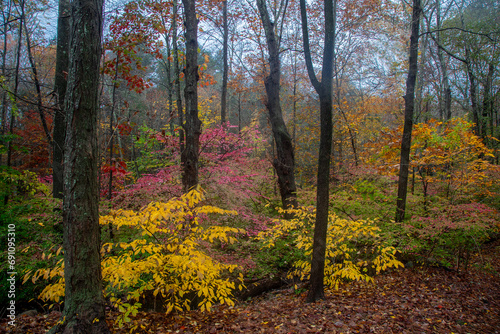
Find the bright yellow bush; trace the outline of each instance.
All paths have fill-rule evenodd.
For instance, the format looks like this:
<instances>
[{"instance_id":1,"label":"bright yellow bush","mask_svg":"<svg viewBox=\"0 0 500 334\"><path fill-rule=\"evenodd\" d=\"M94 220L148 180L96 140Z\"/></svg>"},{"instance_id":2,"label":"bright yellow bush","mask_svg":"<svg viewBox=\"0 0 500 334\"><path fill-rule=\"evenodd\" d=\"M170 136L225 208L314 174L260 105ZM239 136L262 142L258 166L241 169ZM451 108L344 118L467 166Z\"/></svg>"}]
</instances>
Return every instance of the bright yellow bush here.
<instances>
[{"instance_id":1,"label":"bright yellow bush","mask_svg":"<svg viewBox=\"0 0 500 334\"><path fill-rule=\"evenodd\" d=\"M377 274L389 268L403 266L395 257L396 251L394 247L383 244L379 229L373 221L365 220L350 221L343 219L332 213L329 217L325 263L325 285L337 289L341 280L360 280L373 281L372 273ZM306 258L295 262L294 267L288 274L288 278L299 277L303 280L308 279L310 275L313 240L313 230L315 219L315 209L311 207L288 210L295 218L288 220L276 220L276 224L272 229L259 233L258 238L263 241L266 247L273 247L277 239L284 237L291 237L296 248L303 250Z\"/></svg>"},{"instance_id":2,"label":"bright yellow bush","mask_svg":"<svg viewBox=\"0 0 500 334\"><path fill-rule=\"evenodd\" d=\"M219 263L203 252L199 243L203 241L212 242L233 243L237 240L232 235L244 230L216 225L205 228L200 225L201 216L208 217L213 214L224 215L236 215L236 211L229 211L201 204L204 199L203 192L198 189L164 203L154 202L137 212L122 210L112 211L109 215L101 217L100 224L105 225L111 224L118 229L125 228L140 232L142 236L129 242L107 243L102 246L102 276L105 283L104 295L123 313L118 322L129 321L129 314L135 315L141 306L139 300L148 292L161 297L167 312L187 310L194 304L202 310L209 310L214 303L224 303L234 306L233 289L243 289L243 277L241 273L235 281L228 277L227 273L233 272L238 266ZM25 275L25 281L30 278L34 281L42 277L48 279L56 277L56 282L47 286L39 296L42 300L59 302L64 294L63 261L57 263L56 268L41 269L32 274Z\"/></svg>"}]
</instances>

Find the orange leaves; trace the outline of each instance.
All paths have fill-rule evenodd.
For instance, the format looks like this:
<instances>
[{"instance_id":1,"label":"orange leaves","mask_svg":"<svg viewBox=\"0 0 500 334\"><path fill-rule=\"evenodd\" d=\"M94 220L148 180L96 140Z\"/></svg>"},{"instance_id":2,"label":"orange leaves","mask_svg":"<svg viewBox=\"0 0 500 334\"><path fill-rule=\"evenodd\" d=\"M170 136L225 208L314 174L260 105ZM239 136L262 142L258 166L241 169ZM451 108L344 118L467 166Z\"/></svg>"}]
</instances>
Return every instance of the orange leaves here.
<instances>
[{"instance_id":1,"label":"orange leaves","mask_svg":"<svg viewBox=\"0 0 500 334\"><path fill-rule=\"evenodd\" d=\"M206 54L203 54L204 63L199 66L198 67L198 72L199 78L198 85L201 87L206 87L215 84L216 82L215 78L212 75L205 72L208 68L208 64L210 60L210 56Z\"/></svg>"},{"instance_id":2,"label":"orange leaves","mask_svg":"<svg viewBox=\"0 0 500 334\"><path fill-rule=\"evenodd\" d=\"M451 201L458 196L467 196L476 195L488 192L488 188L491 183L490 172L497 168L484 159L493 156L491 150L486 147L480 138L473 133L473 123L469 122L463 118L455 118L445 122L431 120L426 123L419 123L414 126L412 134L412 148L410 156L410 167L415 168L419 173L419 177L426 183L440 182L446 184L447 195ZM399 166L399 156L401 141L402 126L395 130L387 130L380 132L379 139L370 145L372 155L368 162L377 167L382 174L396 173Z\"/></svg>"}]
</instances>

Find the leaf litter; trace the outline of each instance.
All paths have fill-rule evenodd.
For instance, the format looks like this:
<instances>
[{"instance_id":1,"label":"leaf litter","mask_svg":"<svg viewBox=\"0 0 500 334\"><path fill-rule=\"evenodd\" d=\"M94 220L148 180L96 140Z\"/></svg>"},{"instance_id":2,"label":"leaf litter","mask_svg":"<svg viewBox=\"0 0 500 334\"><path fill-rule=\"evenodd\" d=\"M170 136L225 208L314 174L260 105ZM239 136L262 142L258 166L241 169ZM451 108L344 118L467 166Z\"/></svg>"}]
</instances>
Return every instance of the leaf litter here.
<instances>
[{"instance_id":1,"label":"leaf litter","mask_svg":"<svg viewBox=\"0 0 500 334\"><path fill-rule=\"evenodd\" d=\"M481 255L476 255L467 273L460 273L436 267L420 267L394 270L375 277L375 284L363 282L353 282L340 286L339 291L326 291L326 299L313 303L305 303L306 291L299 293L292 287L270 292L247 301L237 303L233 308L225 305L214 306L210 312L192 311L168 315L156 312L139 312L125 327L119 328L113 323L119 313L113 311L107 312L107 320L113 333L297 333L480 333L491 334L500 333L500 239L485 246ZM60 318L61 312L16 317L16 327L8 326L7 319L0 321L0 333L14 333L31 334L46 333Z\"/></svg>"}]
</instances>

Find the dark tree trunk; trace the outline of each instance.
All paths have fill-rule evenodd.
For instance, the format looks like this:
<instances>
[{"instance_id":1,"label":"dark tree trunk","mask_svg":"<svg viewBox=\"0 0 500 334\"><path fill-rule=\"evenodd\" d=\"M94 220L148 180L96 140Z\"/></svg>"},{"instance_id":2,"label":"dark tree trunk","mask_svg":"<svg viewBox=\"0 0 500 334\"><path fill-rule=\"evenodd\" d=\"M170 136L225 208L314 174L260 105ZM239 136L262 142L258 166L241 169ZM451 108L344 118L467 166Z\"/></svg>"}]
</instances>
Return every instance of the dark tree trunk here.
<instances>
[{"instance_id":1,"label":"dark tree trunk","mask_svg":"<svg viewBox=\"0 0 500 334\"><path fill-rule=\"evenodd\" d=\"M492 111L493 107L492 86L493 79L494 73L495 68L493 63L490 63L488 67L488 72L486 80L484 87L483 101L482 120L483 130L482 132L484 137L487 141L485 142L487 143L492 140L487 136L489 135L493 136L493 129L490 125L490 129L488 129L489 126L493 117L493 113Z\"/></svg>"},{"instance_id":2,"label":"dark tree trunk","mask_svg":"<svg viewBox=\"0 0 500 334\"><path fill-rule=\"evenodd\" d=\"M198 184L198 165L199 143L199 138L201 134L201 122L198 117L198 107L197 84L199 78L197 61L198 51L197 33L198 27L198 20L196 16L196 0L183 0L185 20L185 29L186 51L185 82L186 84L184 93L186 106L185 141L185 147L182 152L183 172L182 180L183 184L184 192L187 192Z\"/></svg>"},{"instance_id":3,"label":"dark tree trunk","mask_svg":"<svg viewBox=\"0 0 500 334\"><path fill-rule=\"evenodd\" d=\"M98 158L97 135L99 70L101 51L103 0L73 0L68 82L65 101L66 118L67 122L64 161L64 174L63 241L65 253L64 260L65 291L64 316L62 324L53 328L53 332L72 333L110 333L105 318L105 303L102 291L100 252L100 232L98 210L99 198L97 162Z\"/></svg>"},{"instance_id":4,"label":"dark tree trunk","mask_svg":"<svg viewBox=\"0 0 500 334\"><path fill-rule=\"evenodd\" d=\"M404 221L407 194L408 178L409 173L410 155L414 108L415 90L415 85L418 68L418 46L420 19L421 12L422 12L420 0L413 0L413 8L411 30L410 45L409 68L408 77L406 83L406 95L404 96L405 102L404 124L402 142L401 147L400 166L398 185L398 192L396 214L395 222L400 222Z\"/></svg>"},{"instance_id":5,"label":"dark tree trunk","mask_svg":"<svg viewBox=\"0 0 500 334\"><path fill-rule=\"evenodd\" d=\"M239 92L238 95L238 134L242 135L241 134L242 125L241 122L241 110L242 112L241 105L241 92Z\"/></svg>"},{"instance_id":6,"label":"dark tree trunk","mask_svg":"<svg viewBox=\"0 0 500 334\"><path fill-rule=\"evenodd\" d=\"M297 139L296 136L296 131L297 119L296 115L297 109L297 88L299 81L297 75L297 70L298 66L297 61L297 53L295 53L293 61L293 95L292 116L292 125L293 123L292 132L292 143L294 152L295 152Z\"/></svg>"},{"instance_id":7,"label":"dark tree trunk","mask_svg":"<svg viewBox=\"0 0 500 334\"><path fill-rule=\"evenodd\" d=\"M467 46L464 53L466 53L465 64L467 69L467 73L470 85L469 90L471 106L472 111L473 121L475 124L474 131L477 136L483 137L481 120L479 111L479 107L477 93L477 84L475 76L473 72L472 66L470 58L470 52Z\"/></svg>"},{"instance_id":8,"label":"dark tree trunk","mask_svg":"<svg viewBox=\"0 0 500 334\"><path fill-rule=\"evenodd\" d=\"M320 118L321 126L317 181L317 198L316 217L313 241L313 250L311 264L310 283L310 287L307 298L308 303L324 298L324 274L326 247L328 221L329 199L330 169L332 140L333 134L332 104L333 100L332 92L333 86L333 68L335 41L336 9L337 0L324 0L325 32L325 41L323 53L322 76L321 83L316 77L312 63L310 50L308 33L306 4L305 0L300 0L302 27L306 64L308 73L310 80L319 96L320 102Z\"/></svg>"},{"instance_id":9,"label":"dark tree trunk","mask_svg":"<svg viewBox=\"0 0 500 334\"><path fill-rule=\"evenodd\" d=\"M437 52L438 54L439 64L441 71L441 92L439 102L440 113L448 121L451 117L451 89L449 85L448 68L445 59L444 50L439 46ZM436 29L440 30L442 26L441 22L441 4L439 0L436 5L437 9L436 18ZM438 45L442 44L441 43L441 31L436 32L436 40Z\"/></svg>"},{"instance_id":10,"label":"dark tree trunk","mask_svg":"<svg viewBox=\"0 0 500 334\"><path fill-rule=\"evenodd\" d=\"M26 21L24 19L23 24L24 28L26 37L26 42L28 57L30 64L33 76L35 87L37 94L37 101L36 103L42 126L44 130L48 145L51 146L52 144L52 140L50 132L45 117L44 109L42 99L41 86L39 80L38 73L36 65L31 49L31 42L29 32L26 25Z\"/></svg>"},{"instance_id":11,"label":"dark tree trunk","mask_svg":"<svg viewBox=\"0 0 500 334\"><path fill-rule=\"evenodd\" d=\"M269 74L265 79L265 85L267 96L266 106L268 110L277 153L273 163L275 169L278 177L278 184L282 201L283 208L288 209L288 208L297 207L297 200L295 178L294 171L295 167L295 163L292 139L287 129L283 118L280 101L280 69L279 42L274 31L274 25L270 20L266 5L265 0L257 0L257 4L264 29L269 53L269 60L270 70Z\"/></svg>"},{"instance_id":12,"label":"dark tree trunk","mask_svg":"<svg viewBox=\"0 0 500 334\"><path fill-rule=\"evenodd\" d=\"M172 54L170 43L170 37L169 32L167 28L167 24L162 16L162 22L165 29L164 37L167 50L167 58L164 63L166 74L168 100L169 110L169 118L170 134L173 135L174 133L174 124L175 116L173 108L173 93L172 72L172 68L170 59Z\"/></svg>"},{"instance_id":13,"label":"dark tree trunk","mask_svg":"<svg viewBox=\"0 0 500 334\"><path fill-rule=\"evenodd\" d=\"M112 96L109 124L109 133L110 137L109 142L109 163L110 171L109 169L108 192L108 200L112 200L113 182L113 172L114 148L114 128L113 121L116 116L115 112L116 106L116 95L118 75L118 69L120 61L120 55L121 54L117 53L115 63L115 73L113 81ZM110 238L113 239L112 224L110 224L109 227L110 234Z\"/></svg>"},{"instance_id":14,"label":"dark tree trunk","mask_svg":"<svg viewBox=\"0 0 500 334\"><path fill-rule=\"evenodd\" d=\"M228 30L227 7L227 0L224 0L223 3L223 77L222 81L221 104L221 123L224 127L226 122L227 106L227 94L228 72Z\"/></svg>"},{"instance_id":15,"label":"dark tree trunk","mask_svg":"<svg viewBox=\"0 0 500 334\"><path fill-rule=\"evenodd\" d=\"M182 152L184 151L184 143L185 139L184 128L184 113L183 109L181 93L180 76L180 70L179 57L177 31L177 15L178 5L177 0L173 0L173 8L172 31L173 57L174 61L174 82L176 97L176 104L178 117L179 133L179 147L181 154L181 166L184 165Z\"/></svg>"},{"instance_id":16,"label":"dark tree trunk","mask_svg":"<svg viewBox=\"0 0 500 334\"><path fill-rule=\"evenodd\" d=\"M55 74L55 91L57 95L57 105L54 117L53 136L53 198L63 198L63 160L65 136L66 130L64 106L64 101L66 92L69 57L69 47L71 16L71 10L69 0L59 0L59 5L57 39L56 69Z\"/></svg>"}]
</instances>

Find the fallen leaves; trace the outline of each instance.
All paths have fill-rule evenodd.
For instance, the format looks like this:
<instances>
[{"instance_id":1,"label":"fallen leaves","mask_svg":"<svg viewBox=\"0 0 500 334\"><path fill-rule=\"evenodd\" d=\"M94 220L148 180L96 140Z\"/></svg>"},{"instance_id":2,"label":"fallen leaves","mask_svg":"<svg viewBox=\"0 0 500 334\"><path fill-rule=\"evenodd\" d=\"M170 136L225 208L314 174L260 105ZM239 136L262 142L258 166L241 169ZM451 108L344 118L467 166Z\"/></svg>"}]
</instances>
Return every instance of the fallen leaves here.
<instances>
[{"instance_id":1,"label":"fallen leaves","mask_svg":"<svg viewBox=\"0 0 500 334\"><path fill-rule=\"evenodd\" d=\"M343 286L337 291L329 291L325 300L314 303L305 303L305 294L297 295L292 288L277 290L233 307L222 305L213 307L211 312L194 311L166 316L164 313L140 312L132 320L136 322L121 328L113 327L117 312L108 312L108 322L113 333L128 333L131 326L139 324L135 333L298 333L474 333L500 333L500 240L488 249L488 261L494 268L493 272L473 267L467 275L446 271L439 268L416 268L399 270L377 276L375 285L361 282L354 282ZM43 333L59 320L60 313L53 312L47 315L23 316L16 319L17 327L8 327L5 319L0 324L0 333Z\"/></svg>"}]
</instances>

